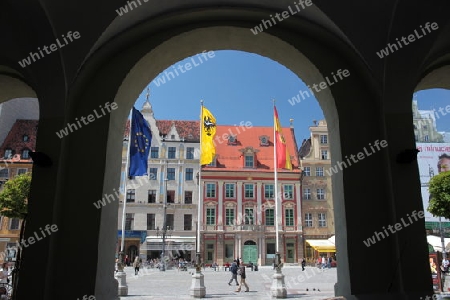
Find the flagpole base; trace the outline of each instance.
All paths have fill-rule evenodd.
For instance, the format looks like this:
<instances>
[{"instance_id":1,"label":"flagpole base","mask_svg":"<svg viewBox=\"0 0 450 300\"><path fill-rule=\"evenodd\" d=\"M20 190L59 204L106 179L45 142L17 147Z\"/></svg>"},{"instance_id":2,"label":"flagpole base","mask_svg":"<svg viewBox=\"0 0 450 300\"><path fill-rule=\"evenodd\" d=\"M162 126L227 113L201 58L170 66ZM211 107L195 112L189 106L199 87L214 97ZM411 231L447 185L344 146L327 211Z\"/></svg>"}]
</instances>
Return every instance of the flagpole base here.
<instances>
[{"instance_id":1,"label":"flagpole base","mask_svg":"<svg viewBox=\"0 0 450 300\"><path fill-rule=\"evenodd\" d=\"M285 285L284 276L281 271L282 265L281 260L280 253L276 253L275 268L275 272L273 276L272 277L273 279L271 289L270 288L272 298L287 298L287 290Z\"/></svg>"},{"instance_id":2,"label":"flagpole base","mask_svg":"<svg viewBox=\"0 0 450 300\"><path fill-rule=\"evenodd\" d=\"M204 285L204 276L201 272L201 271L200 253L196 253L196 271L192 276L192 283L190 289L190 296L194 298L204 298L206 295L206 289Z\"/></svg>"}]
</instances>

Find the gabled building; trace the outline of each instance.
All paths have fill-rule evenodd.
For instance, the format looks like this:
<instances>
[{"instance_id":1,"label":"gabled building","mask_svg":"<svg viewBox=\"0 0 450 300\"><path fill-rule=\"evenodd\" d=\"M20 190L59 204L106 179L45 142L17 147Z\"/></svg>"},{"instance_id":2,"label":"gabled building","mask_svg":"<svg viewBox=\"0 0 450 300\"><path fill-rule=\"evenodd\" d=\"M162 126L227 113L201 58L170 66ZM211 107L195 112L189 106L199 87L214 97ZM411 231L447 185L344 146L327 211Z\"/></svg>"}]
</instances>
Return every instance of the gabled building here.
<instances>
[{"instance_id":1,"label":"gabled building","mask_svg":"<svg viewBox=\"0 0 450 300\"><path fill-rule=\"evenodd\" d=\"M329 172L331 165L327 124L324 119L318 122L314 121L314 126L310 127L311 136L303 141L302 145L299 150L302 168L304 172L303 176L302 187L303 193L302 197L303 225L303 231L305 242L305 257L311 260L315 259L319 256L325 256L334 254L335 250L333 243L328 240L335 234L334 217L331 175Z\"/></svg>"},{"instance_id":2,"label":"gabled building","mask_svg":"<svg viewBox=\"0 0 450 300\"><path fill-rule=\"evenodd\" d=\"M202 193L201 250L203 263L209 264L216 262L220 265L232 261L237 257L241 257L244 263L256 263L260 265L272 265L276 249L275 216L274 161L273 127L231 126L217 125L215 138L216 150L215 160L209 165L202 168L201 179ZM293 166L293 170L278 169L278 191L280 204L279 250L283 261L287 263L298 263L303 255L302 224L300 173L297 148L293 127L289 128L282 128Z\"/></svg>"},{"instance_id":3,"label":"gabled building","mask_svg":"<svg viewBox=\"0 0 450 300\"><path fill-rule=\"evenodd\" d=\"M32 171L32 161L30 156L30 152L34 151L36 143L36 136L38 120L26 120L18 119L12 126L0 147L0 189L6 181L18 175ZM15 257L17 252L17 247L19 240L21 220L13 218L12 219L0 216L0 262L6 260L11 261L15 261Z\"/></svg>"},{"instance_id":4,"label":"gabled building","mask_svg":"<svg viewBox=\"0 0 450 300\"><path fill-rule=\"evenodd\" d=\"M165 247L166 255L170 257L182 257L188 260L195 259L195 245L198 195L199 145L199 121L156 120L150 103L146 101L141 112L150 125L152 136L151 147L148 162L148 176L138 176L132 179L125 179L125 168L127 156L127 143L124 143L122 157L122 179L126 181L127 190L126 194L125 231L125 241L124 252L132 259L139 254L143 258L159 258L163 248L162 239L164 198L167 198L167 237ZM119 205L118 240L117 249L119 250L121 242L121 231L123 204L122 198ZM126 137L128 136L129 124L127 124Z\"/></svg>"}]
</instances>

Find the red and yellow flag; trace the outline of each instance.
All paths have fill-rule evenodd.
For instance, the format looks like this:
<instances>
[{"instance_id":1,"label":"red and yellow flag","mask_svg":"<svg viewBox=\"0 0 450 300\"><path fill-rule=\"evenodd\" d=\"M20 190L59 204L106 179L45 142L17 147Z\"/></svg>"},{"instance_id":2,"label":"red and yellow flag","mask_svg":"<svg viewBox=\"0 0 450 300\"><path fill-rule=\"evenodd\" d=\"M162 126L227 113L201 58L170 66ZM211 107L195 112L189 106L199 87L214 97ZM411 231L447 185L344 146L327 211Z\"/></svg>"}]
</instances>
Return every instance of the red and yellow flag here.
<instances>
[{"instance_id":1,"label":"red and yellow flag","mask_svg":"<svg viewBox=\"0 0 450 300\"><path fill-rule=\"evenodd\" d=\"M282 128L280 124L276 107L274 105L274 127L276 143L276 162L277 168L282 168L290 170L292 170L292 165L289 153L287 147L285 139L282 132Z\"/></svg>"}]
</instances>

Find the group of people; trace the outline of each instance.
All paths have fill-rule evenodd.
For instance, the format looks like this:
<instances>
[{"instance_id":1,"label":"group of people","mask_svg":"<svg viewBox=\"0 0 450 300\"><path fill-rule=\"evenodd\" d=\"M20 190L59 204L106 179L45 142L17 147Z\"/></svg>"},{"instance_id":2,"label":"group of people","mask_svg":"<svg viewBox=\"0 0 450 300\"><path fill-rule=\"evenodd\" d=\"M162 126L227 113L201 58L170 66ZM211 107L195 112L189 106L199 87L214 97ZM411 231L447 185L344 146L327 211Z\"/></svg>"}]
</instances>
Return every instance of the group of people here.
<instances>
[{"instance_id":1,"label":"group of people","mask_svg":"<svg viewBox=\"0 0 450 300\"><path fill-rule=\"evenodd\" d=\"M234 279L238 288L234 291L236 292L240 292L242 287L243 286L247 287L246 288L245 292L249 292L249 287L246 282L246 273L245 266L240 258L236 258L238 259L234 260L230 267L230 272L232 273L232 277L228 283L230 286ZM237 278L238 274L240 277L240 283L238 283Z\"/></svg>"}]
</instances>

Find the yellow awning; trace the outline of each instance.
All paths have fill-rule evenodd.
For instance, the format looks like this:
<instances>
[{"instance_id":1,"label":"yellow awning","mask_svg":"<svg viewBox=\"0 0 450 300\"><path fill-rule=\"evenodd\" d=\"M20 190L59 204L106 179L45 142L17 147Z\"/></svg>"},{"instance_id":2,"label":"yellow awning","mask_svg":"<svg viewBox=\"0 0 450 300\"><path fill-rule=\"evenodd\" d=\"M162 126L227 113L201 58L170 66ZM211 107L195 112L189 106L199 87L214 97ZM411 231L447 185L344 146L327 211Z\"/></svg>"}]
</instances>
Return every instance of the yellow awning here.
<instances>
[{"instance_id":1,"label":"yellow awning","mask_svg":"<svg viewBox=\"0 0 450 300\"><path fill-rule=\"evenodd\" d=\"M336 252L335 244L328 240L316 239L318 240L306 240L306 244L307 243L318 252Z\"/></svg>"}]
</instances>

